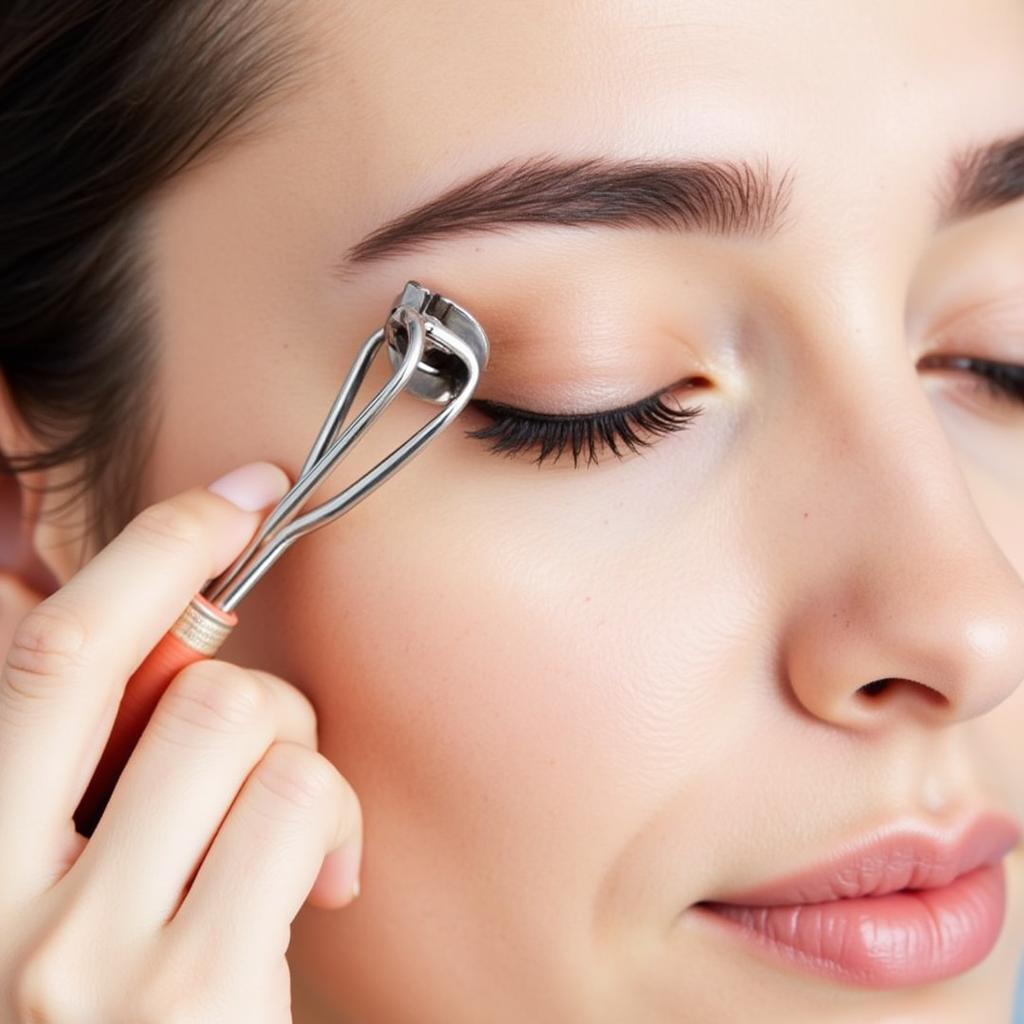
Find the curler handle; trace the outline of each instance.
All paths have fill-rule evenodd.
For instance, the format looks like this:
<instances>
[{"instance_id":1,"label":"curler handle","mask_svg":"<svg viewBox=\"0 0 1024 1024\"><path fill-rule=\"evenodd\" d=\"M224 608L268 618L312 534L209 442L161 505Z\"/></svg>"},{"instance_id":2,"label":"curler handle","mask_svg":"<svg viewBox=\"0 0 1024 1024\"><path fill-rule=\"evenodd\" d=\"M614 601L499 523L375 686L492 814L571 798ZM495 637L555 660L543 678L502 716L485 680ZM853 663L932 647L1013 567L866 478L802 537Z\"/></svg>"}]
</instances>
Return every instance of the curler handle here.
<instances>
[{"instance_id":1,"label":"curler handle","mask_svg":"<svg viewBox=\"0 0 1024 1024\"><path fill-rule=\"evenodd\" d=\"M212 604L201 594L196 594L172 628L149 653L127 682L110 735L101 755L96 769L74 814L77 832L87 838L91 836L111 796L122 771L162 695L176 675L188 665L214 656L238 620L236 613L225 611Z\"/></svg>"}]
</instances>

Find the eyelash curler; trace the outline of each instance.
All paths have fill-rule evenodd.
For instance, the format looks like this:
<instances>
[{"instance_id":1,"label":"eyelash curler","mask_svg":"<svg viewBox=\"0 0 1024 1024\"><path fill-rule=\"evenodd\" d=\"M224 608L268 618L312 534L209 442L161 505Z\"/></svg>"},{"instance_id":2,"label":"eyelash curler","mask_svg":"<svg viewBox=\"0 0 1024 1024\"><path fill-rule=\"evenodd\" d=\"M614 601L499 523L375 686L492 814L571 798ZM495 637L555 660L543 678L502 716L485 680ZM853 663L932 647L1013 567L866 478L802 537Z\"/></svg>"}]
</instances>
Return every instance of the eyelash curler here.
<instances>
[{"instance_id":1,"label":"eyelash curler","mask_svg":"<svg viewBox=\"0 0 1024 1024\"><path fill-rule=\"evenodd\" d=\"M274 507L244 550L226 570L203 585L176 622L128 680L106 748L74 816L77 831L87 838L92 835L126 762L160 698L175 675L190 663L214 656L238 621L235 608L294 541L340 517L384 482L448 425L468 403L489 358L489 344L483 328L465 308L411 279L395 300L384 324L365 340L335 399L294 485ZM301 504L338 463L353 444L402 390L444 408L402 445L334 497L302 513ZM342 426L362 382L384 341L395 374L343 431Z\"/></svg>"}]
</instances>

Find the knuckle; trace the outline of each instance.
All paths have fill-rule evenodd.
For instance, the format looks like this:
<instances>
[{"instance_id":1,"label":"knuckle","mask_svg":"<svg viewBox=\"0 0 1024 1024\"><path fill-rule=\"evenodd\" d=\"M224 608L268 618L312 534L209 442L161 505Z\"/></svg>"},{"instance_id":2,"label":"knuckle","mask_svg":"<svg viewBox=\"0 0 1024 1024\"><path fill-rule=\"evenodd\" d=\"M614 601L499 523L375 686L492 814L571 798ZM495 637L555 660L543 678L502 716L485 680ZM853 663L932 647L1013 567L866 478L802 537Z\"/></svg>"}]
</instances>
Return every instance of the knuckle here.
<instances>
[{"instance_id":1,"label":"knuckle","mask_svg":"<svg viewBox=\"0 0 1024 1024\"><path fill-rule=\"evenodd\" d=\"M188 666L176 676L161 699L159 728L165 737L178 742L192 743L198 734L232 735L251 730L265 722L269 714L269 697L265 687L251 672L223 661L205 660Z\"/></svg>"},{"instance_id":2,"label":"knuckle","mask_svg":"<svg viewBox=\"0 0 1024 1024\"><path fill-rule=\"evenodd\" d=\"M340 797L342 831L346 834L355 833L361 825L362 813L361 801L349 781L339 774L341 792Z\"/></svg>"},{"instance_id":3,"label":"knuckle","mask_svg":"<svg viewBox=\"0 0 1024 1024\"><path fill-rule=\"evenodd\" d=\"M86 626L71 607L49 598L35 606L16 626L11 637L4 668L8 685L22 697L31 698L44 697L55 683L81 667L86 640Z\"/></svg>"},{"instance_id":4,"label":"knuckle","mask_svg":"<svg viewBox=\"0 0 1024 1024\"><path fill-rule=\"evenodd\" d=\"M323 800L326 794L337 785L340 777L332 764L319 752L292 742L277 742L272 745L261 760L254 774L256 790L254 794L258 809L278 819L292 820L295 810L304 815Z\"/></svg>"},{"instance_id":5,"label":"knuckle","mask_svg":"<svg viewBox=\"0 0 1024 1024\"><path fill-rule=\"evenodd\" d=\"M360 802L351 787L346 782L333 809L333 814L329 822L329 830L326 836L330 849L337 849L343 843L355 838L362 840L362 814Z\"/></svg>"},{"instance_id":6,"label":"knuckle","mask_svg":"<svg viewBox=\"0 0 1024 1024\"><path fill-rule=\"evenodd\" d=\"M166 500L149 506L136 515L126 527L126 534L162 551L178 552L183 549L192 550L204 540L204 525L198 515L172 500Z\"/></svg>"},{"instance_id":7,"label":"knuckle","mask_svg":"<svg viewBox=\"0 0 1024 1024\"><path fill-rule=\"evenodd\" d=\"M16 1014L15 1019L26 1024L59 1024L63 1022L82 1019L83 1006L82 991L73 981L66 964L50 955L35 955L22 963L16 972L12 984L12 995Z\"/></svg>"},{"instance_id":8,"label":"knuckle","mask_svg":"<svg viewBox=\"0 0 1024 1024\"><path fill-rule=\"evenodd\" d=\"M284 680L261 670L252 670L253 674L263 681L269 692L280 698L289 734L301 737L301 741L313 749L318 746L318 720L316 711L311 701L301 690Z\"/></svg>"}]
</instances>

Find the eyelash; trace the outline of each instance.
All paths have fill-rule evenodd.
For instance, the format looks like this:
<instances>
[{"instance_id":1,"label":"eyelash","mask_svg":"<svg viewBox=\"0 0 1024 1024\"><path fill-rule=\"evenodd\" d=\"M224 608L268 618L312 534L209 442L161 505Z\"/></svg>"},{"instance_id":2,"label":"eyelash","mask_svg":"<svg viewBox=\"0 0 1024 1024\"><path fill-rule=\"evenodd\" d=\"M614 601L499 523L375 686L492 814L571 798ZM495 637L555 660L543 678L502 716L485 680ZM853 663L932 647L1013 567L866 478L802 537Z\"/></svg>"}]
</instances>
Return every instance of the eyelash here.
<instances>
[{"instance_id":1,"label":"eyelash","mask_svg":"<svg viewBox=\"0 0 1024 1024\"><path fill-rule=\"evenodd\" d=\"M1024 365L1002 362L975 357L955 357L929 356L922 360L918 365L968 370L977 378L976 386L988 395L1000 401L1024 405Z\"/></svg>"},{"instance_id":2,"label":"eyelash","mask_svg":"<svg viewBox=\"0 0 1024 1024\"><path fill-rule=\"evenodd\" d=\"M653 443L637 433L637 429L656 436L682 431L704 410L702 406L673 406L665 403L664 397L680 385L674 385L629 405L590 414L560 415L537 413L501 403L484 400L473 400L469 403L495 420L491 425L474 431L466 431L467 437L494 441L489 452L512 457L538 447L540 451L534 462L539 465L552 454L554 463L571 444L574 469L578 466L581 451L587 450L587 464L597 463L597 451L608 450L619 460L625 456L616 446L620 441L635 453L642 447L648 447ZM689 378L688 383L698 382L709 383L702 378Z\"/></svg>"},{"instance_id":3,"label":"eyelash","mask_svg":"<svg viewBox=\"0 0 1024 1024\"><path fill-rule=\"evenodd\" d=\"M625 457L616 445L621 440L633 453L653 443L638 434L635 427L656 436L682 431L703 411L703 406L675 407L664 404L664 397L679 385L673 385L633 404L592 414L558 415L537 413L501 403L484 400L471 400L470 404L495 420L489 426L465 433L467 437L494 441L488 452L513 457L538 447L540 451L534 462L539 465L551 456L555 462L571 444L574 468L578 467L580 452L587 451L587 464L596 463L598 450L609 450L618 459ZM978 386L995 399L1024 405L1024 365L970 357L928 356L919 362L919 366L966 369L976 377Z\"/></svg>"}]
</instances>

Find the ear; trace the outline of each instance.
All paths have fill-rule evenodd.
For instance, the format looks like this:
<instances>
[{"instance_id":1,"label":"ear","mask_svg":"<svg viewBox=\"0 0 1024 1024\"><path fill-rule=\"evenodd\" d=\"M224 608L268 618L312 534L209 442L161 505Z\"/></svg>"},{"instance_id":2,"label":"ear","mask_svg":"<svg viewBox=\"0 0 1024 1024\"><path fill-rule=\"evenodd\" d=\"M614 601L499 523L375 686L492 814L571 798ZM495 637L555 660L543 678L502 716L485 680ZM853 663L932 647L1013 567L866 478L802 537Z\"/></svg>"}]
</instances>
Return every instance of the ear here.
<instances>
[{"instance_id":1,"label":"ear","mask_svg":"<svg viewBox=\"0 0 1024 1024\"><path fill-rule=\"evenodd\" d=\"M32 607L63 584L68 568L49 556L39 543L46 534L36 527L43 496L35 492L35 488L45 484L49 471L37 471L20 478L0 473L0 663L9 645L11 635L17 624ZM6 386L0 374L0 452L24 452L25 433L19 424Z\"/></svg>"},{"instance_id":2,"label":"ear","mask_svg":"<svg viewBox=\"0 0 1024 1024\"><path fill-rule=\"evenodd\" d=\"M53 573L31 546L29 524L23 519L20 487L14 478L0 475L0 658L7 649L15 626L33 606L58 588Z\"/></svg>"}]
</instances>

